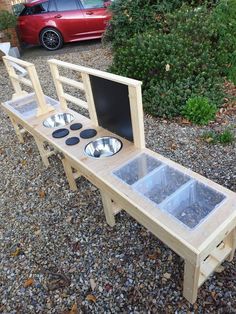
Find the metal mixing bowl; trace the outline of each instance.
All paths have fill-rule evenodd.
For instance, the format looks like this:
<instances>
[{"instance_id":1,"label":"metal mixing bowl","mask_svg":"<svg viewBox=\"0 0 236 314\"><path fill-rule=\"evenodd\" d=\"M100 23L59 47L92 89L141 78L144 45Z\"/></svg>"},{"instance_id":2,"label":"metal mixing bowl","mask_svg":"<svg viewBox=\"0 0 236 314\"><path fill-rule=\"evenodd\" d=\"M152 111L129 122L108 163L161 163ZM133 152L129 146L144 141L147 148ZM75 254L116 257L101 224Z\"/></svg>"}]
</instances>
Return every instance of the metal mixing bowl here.
<instances>
[{"instance_id":1,"label":"metal mixing bowl","mask_svg":"<svg viewBox=\"0 0 236 314\"><path fill-rule=\"evenodd\" d=\"M43 124L44 126L49 128L60 127L64 126L70 123L74 120L74 116L72 114L68 113L59 113L54 115L53 115L49 117L45 120L44 120Z\"/></svg>"},{"instance_id":2,"label":"metal mixing bowl","mask_svg":"<svg viewBox=\"0 0 236 314\"><path fill-rule=\"evenodd\" d=\"M98 158L107 157L112 156L120 151L122 147L122 142L119 140L115 138L111 137L101 137L87 144L85 148L85 154L91 157Z\"/></svg>"}]
</instances>

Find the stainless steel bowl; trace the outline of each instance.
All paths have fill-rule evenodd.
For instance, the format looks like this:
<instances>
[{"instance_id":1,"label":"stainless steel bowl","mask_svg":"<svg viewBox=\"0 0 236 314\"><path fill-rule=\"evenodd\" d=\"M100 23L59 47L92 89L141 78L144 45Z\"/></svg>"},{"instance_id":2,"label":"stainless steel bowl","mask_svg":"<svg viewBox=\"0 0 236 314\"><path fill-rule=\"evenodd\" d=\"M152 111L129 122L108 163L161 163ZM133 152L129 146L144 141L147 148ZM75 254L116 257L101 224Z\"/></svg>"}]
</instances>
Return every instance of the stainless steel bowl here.
<instances>
[{"instance_id":1,"label":"stainless steel bowl","mask_svg":"<svg viewBox=\"0 0 236 314\"><path fill-rule=\"evenodd\" d=\"M103 137L95 140L87 144L85 148L85 154L90 157L99 158L112 156L120 151L122 147L122 142L119 140L115 138L111 137Z\"/></svg>"},{"instance_id":2,"label":"stainless steel bowl","mask_svg":"<svg viewBox=\"0 0 236 314\"><path fill-rule=\"evenodd\" d=\"M49 128L60 127L64 126L70 123L74 120L74 116L72 114L68 113L59 113L54 115L53 115L49 117L45 120L44 120L43 124L44 126Z\"/></svg>"}]
</instances>

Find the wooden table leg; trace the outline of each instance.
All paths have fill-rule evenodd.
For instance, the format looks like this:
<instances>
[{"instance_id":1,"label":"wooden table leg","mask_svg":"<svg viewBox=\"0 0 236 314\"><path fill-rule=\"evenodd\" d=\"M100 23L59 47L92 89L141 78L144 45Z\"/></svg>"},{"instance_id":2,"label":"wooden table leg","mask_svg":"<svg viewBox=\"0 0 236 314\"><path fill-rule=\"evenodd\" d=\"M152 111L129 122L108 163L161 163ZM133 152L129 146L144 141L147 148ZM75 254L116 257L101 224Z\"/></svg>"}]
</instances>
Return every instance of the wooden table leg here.
<instances>
[{"instance_id":1,"label":"wooden table leg","mask_svg":"<svg viewBox=\"0 0 236 314\"><path fill-rule=\"evenodd\" d=\"M46 167L47 167L51 164L49 164L48 156L48 152L44 149L43 142L38 138L34 137L36 143L41 157L43 162Z\"/></svg>"},{"instance_id":2,"label":"wooden table leg","mask_svg":"<svg viewBox=\"0 0 236 314\"><path fill-rule=\"evenodd\" d=\"M115 226L115 216L113 210L113 203L110 197L104 192L100 190L104 211L107 223L112 227Z\"/></svg>"},{"instance_id":3,"label":"wooden table leg","mask_svg":"<svg viewBox=\"0 0 236 314\"><path fill-rule=\"evenodd\" d=\"M20 143L24 143L24 139L18 124L16 122L11 116L10 118L11 122L14 128L16 134L18 138Z\"/></svg>"},{"instance_id":4,"label":"wooden table leg","mask_svg":"<svg viewBox=\"0 0 236 314\"><path fill-rule=\"evenodd\" d=\"M184 281L183 294L186 299L191 303L194 304L197 299L198 287L199 283L200 271L200 266L194 265L187 260L185 260L184 277Z\"/></svg>"},{"instance_id":5,"label":"wooden table leg","mask_svg":"<svg viewBox=\"0 0 236 314\"><path fill-rule=\"evenodd\" d=\"M230 254L228 258L228 261L232 261L233 260L236 248L236 228L234 229L233 229L227 237L225 243L229 245L232 249Z\"/></svg>"},{"instance_id":6,"label":"wooden table leg","mask_svg":"<svg viewBox=\"0 0 236 314\"><path fill-rule=\"evenodd\" d=\"M66 158L61 158L62 162L67 179L71 190L74 191L78 190L77 189L77 185L75 179L75 178L72 167L71 166L68 162Z\"/></svg>"}]
</instances>

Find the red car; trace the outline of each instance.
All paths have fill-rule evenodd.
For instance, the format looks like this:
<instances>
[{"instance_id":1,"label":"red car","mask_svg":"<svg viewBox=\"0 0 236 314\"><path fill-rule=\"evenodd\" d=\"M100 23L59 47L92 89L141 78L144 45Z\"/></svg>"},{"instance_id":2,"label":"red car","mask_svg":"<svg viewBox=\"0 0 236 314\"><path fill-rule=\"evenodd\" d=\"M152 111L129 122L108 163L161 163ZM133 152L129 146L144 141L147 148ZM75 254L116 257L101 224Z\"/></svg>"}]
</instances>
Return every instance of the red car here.
<instances>
[{"instance_id":1,"label":"red car","mask_svg":"<svg viewBox=\"0 0 236 314\"><path fill-rule=\"evenodd\" d=\"M71 42L92 39L101 38L110 19L111 15L107 8L111 1L99 0L36 0L25 4L23 10L18 18L18 22L17 26L19 36L22 42L29 44L40 44L48 50L55 50L61 48L64 42Z\"/></svg>"}]
</instances>

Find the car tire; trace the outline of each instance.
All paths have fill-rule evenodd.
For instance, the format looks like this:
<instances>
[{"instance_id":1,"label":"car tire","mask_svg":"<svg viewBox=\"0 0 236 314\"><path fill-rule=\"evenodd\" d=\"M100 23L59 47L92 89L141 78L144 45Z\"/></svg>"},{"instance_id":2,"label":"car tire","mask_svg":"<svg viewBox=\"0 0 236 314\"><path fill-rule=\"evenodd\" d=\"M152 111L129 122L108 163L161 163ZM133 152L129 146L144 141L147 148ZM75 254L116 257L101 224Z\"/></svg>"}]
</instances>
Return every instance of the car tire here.
<instances>
[{"instance_id":1,"label":"car tire","mask_svg":"<svg viewBox=\"0 0 236 314\"><path fill-rule=\"evenodd\" d=\"M63 46L63 38L61 34L57 29L53 28L46 28L42 30L40 34L40 42L43 47L51 51L59 49Z\"/></svg>"}]
</instances>

